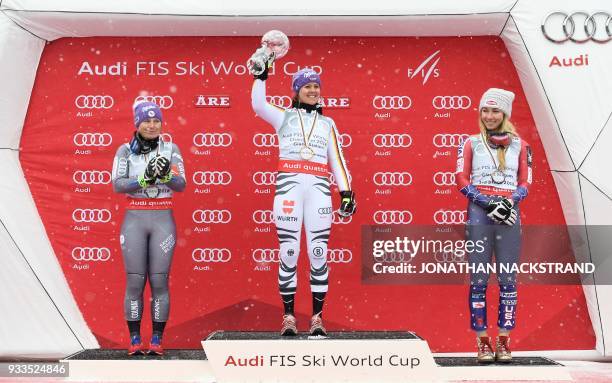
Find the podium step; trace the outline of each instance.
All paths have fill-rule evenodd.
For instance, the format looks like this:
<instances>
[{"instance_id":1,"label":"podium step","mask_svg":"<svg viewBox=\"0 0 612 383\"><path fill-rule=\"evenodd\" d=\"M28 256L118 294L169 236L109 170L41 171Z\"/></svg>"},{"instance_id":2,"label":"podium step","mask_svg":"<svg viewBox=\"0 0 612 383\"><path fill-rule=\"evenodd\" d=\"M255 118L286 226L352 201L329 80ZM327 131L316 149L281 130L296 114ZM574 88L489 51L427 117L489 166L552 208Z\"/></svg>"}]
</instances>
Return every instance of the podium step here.
<instances>
[{"instance_id":1,"label":"podium step","mask_svg":"<svg viewBox=\"0 0 612 383\"><path fill-rule=\"evenodd\" d=\"M559 366L563 367L563 365L550 359L542 357L520 357L514 356L510 363L502 363L482 364L478 363L476 357L434 357L436 364L441 367L501 367L524 366Z\"/></svg>"},{"instance_id":2,"label":"podium step","mask_svg":"<svg viewBox=\"0 0 612 383\"><path fill-rule=\"evenodd\" d=\"M414 340L420 340L421 338L413 332L405 331L351 331L347 332L329 332L327 337L317 339L324 340ZM246 332L224 331L217 331L212 333L206 340L279 340L287 341L304 340L312 340L307 332L298 333L298 335L286 337L280 336L279 332Z\"/></svg>"},{"instance_id":3,"label":"podium step","mask_svg":"<svg viewBox=\"0 0 612 383\"><path fill-rule=\"evenodd\" d=\"M162 356L150 356L146 355L128 356L126 350L106 349L92 349L88 350L84 350L65 358L65 361L88 360L206 360L207 358L204 350L188 349L173 349L165 350L165 354Z\"/></svg>"},{"instance_id":4,"label":"podium step","mask_svg":"<svg viewBox=\"0 0 612 383\"><path fill-rule=\"evenodd\" d=\"M62 362L68 362L69 368L69 374L68 381L83 381L126 382L132 381L141 382L194 382L211 383L215 381L210 365L203 350L165 350L164 356L150 356L146 355L128 356L126 350L93 349L95 350L85 350L65 358Z\"/></svg>"}]
</instances>

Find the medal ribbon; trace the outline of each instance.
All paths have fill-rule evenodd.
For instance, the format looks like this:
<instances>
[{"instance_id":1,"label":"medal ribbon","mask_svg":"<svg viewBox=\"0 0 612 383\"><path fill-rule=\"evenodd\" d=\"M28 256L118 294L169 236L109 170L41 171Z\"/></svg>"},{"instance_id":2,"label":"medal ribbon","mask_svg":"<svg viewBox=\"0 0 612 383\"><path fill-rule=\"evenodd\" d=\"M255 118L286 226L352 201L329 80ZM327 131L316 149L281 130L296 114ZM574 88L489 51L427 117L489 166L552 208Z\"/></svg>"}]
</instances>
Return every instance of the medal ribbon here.
<instances>
[{"instance_id":1,"label":"medal ribbon","mask_svg":"<svg viewBox=\"0 0 612 383\"><path fill-rule=\"evenodd\" d=\"M488 142L482 133L481 134L481 139L490 156L497 171L501 171L499 168L499 166L496 161L494 156L492 153L488 144ZM505 155L506 148L503 149Z\"/></svg>"},{"instance_id":2,"label":"medal ribbon","mask_svg":"<svg viewBox=\"0 0 612 383\"><path fill-rule=\"evenodd\" d=\"M315 113L315 118L314 116L313 121L309 134L307 139L306 136L304 128L304 124L301 113L299 109L297 109L297 111L299 118L301 128L303 135L304 141L304 145L310 149L309 144L309 142L317 122L318 114L317 112L313 112Z\"/></svg>"}]
</instances>

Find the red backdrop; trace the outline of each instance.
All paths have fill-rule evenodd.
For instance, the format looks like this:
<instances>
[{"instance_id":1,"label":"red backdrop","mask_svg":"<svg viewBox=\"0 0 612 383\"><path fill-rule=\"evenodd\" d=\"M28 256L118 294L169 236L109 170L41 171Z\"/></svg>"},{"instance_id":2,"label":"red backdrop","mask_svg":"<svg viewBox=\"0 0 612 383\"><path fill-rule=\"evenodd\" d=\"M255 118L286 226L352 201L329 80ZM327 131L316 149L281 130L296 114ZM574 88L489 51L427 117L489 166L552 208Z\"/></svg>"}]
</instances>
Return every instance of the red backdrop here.
<instances>
[{"instance_id":1,"label":"red backdrop","mask_svg":"<svg viewBox=\"0 0 612 383\"><path fill-rule=\"evenodd\" d=\"M188 186L185 192L174 196L179 238L171 272L171 316L165 338L167 347L199 348L199 341L212 330L278 330L281 314L274 262L257 262L258 257L278 247L273 225L265 223L272 205L273 191L271 172L275 170L278 154L270 135L274 130L254 114L250 105L251 76L246 73L245 60L258 45L258 38L108 38L62 39L49 44L43 53L21 142L21 162L48 235L80 309L102 347L124 347L128 338L122 310L125 278L118 239L125 197L113 193L109 177L116 147L129 140L134 130L131 107L137 96L154 96L163 108L166 139L177 143L184 155ZM419 224L452 223L444 211L465 211L466 199L451 186L460 134L477 134L477 107L480 96L489 87L503 87L517 93L512 116L521 136L533 146L534 182L521 210L524 224L565 224L544 151L513 65L501 40L495 37L457 38L291 38L292 50L277 63L268 81L268 95L276 96L272 101L285 103L290 92L290 74L301 67L313 66L322 73L322 91L328 105L325 113L335 120L344 140L346 156L360 208L350 223L335 223L330 242L330 290L326 305L326 324L330 330L412 330L427 339L434 352L464 351L473 349L465 286L373 286L360 283L360 225L378 223L388 210L405 211L402 222ZM518 324L513 343L517 349L593 349L594 337L581 286L519 286ZM305 327L311 308L306 256L302 254L296 308L300 325ZM220 258L200 258L212 248ZM213 217L227 223L198 223ZM490 302L497 302L495 286L491 288ZM145 308L145 335L151 317ZM493 304L488 317L497 318ZM198 210L222 210L217 214Z\"/></svg>"}]
</instances>

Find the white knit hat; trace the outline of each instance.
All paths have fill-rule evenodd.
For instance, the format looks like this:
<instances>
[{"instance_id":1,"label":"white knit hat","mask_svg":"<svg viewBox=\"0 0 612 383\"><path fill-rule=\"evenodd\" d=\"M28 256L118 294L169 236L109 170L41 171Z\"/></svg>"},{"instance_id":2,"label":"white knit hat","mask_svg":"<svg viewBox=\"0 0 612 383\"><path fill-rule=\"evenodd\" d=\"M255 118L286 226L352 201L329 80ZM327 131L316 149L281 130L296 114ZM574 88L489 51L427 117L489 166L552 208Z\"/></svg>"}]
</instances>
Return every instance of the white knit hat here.
<instances>
[{"instance_id":1,"label":"white knit hat","mask_svg":"<svg viewBox=\"0 0 612 383\"><path fill-rule=\"evenodd\" d=\"M515 95L513 92L497 88L489 88L483 95L480 101L479 110L481 110L485 107L496 108L500 110L509 118L510 118L512 110L512 105Z\"/></svg>"}]
</instances>

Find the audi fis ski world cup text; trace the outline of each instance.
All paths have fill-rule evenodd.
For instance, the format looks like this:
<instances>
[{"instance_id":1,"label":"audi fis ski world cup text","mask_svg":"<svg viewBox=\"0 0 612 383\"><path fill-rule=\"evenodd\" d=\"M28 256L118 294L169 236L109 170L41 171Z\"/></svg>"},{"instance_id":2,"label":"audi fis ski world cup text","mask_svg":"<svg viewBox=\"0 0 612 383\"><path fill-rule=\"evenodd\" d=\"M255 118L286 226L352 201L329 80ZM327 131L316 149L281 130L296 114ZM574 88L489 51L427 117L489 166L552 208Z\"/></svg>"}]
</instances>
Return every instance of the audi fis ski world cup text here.
<instances>
[{"instance_id":1,"label":"audi fis ski world cup text","mask_svg":"<svg viewBox=\"0 0 612 383\"><path fill-rule=\"evenodd\" d=\"M142 76L205 76L209 75L214 76L227 75L250 76L247 66L240 62L220 60L218 61L209 60L207 61L179 61L175 62L165 61L139 61L132 63L125 61L118 61L112 64L105 64L87 61L83 61L79 66L77 73L78 76L110 76L119 77L131 75ZM316 72L320 74L324 71L320 65L307 64L298 64L292 61L286 61L280 69L284 74L290 76L297 72L304 67L312 68ZM272 65L269 71L269 75L275 75L277 64L275 61Z\"/></svg>"}]
</instances>

